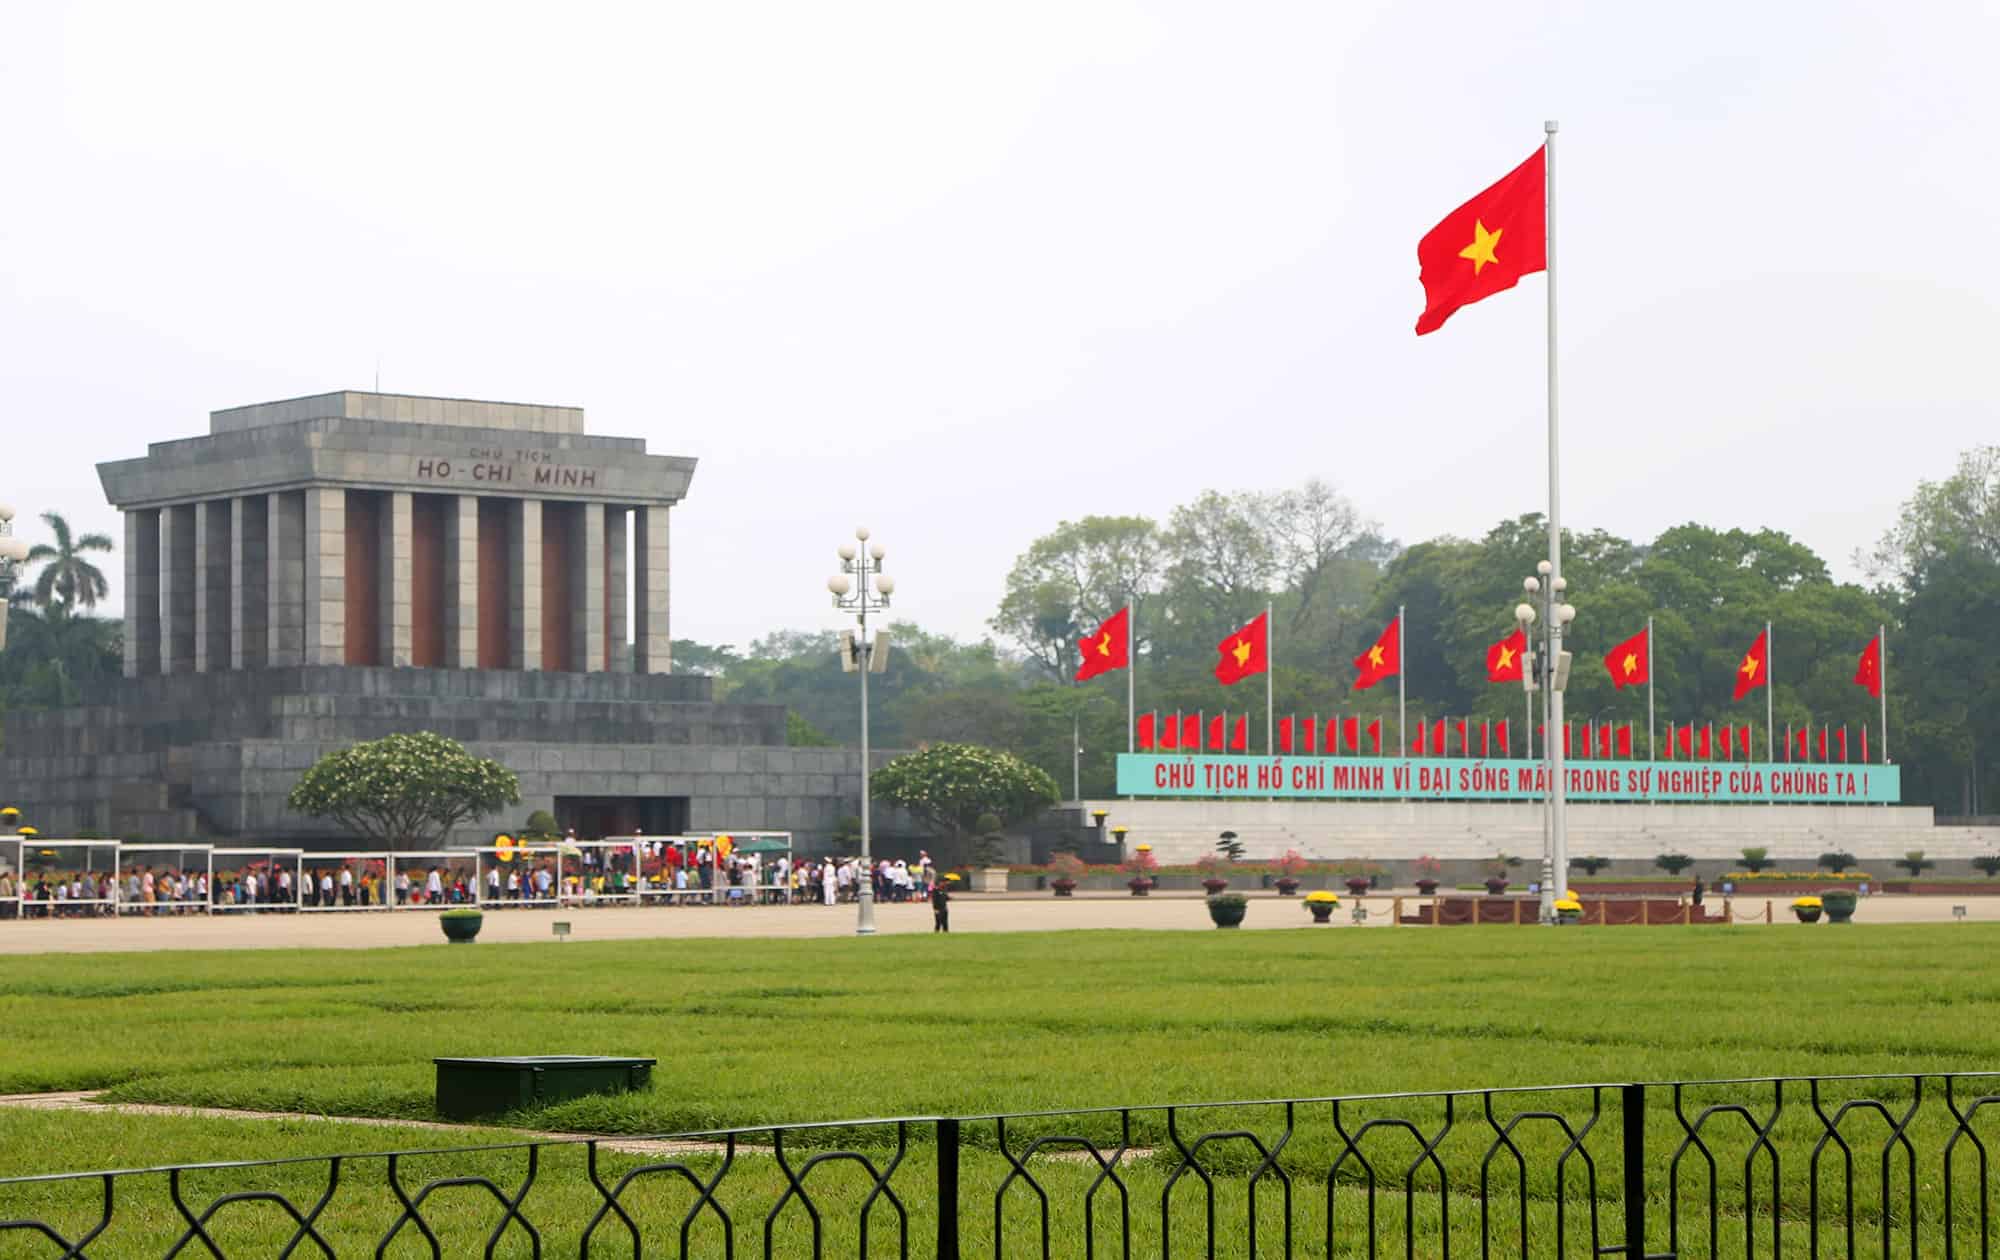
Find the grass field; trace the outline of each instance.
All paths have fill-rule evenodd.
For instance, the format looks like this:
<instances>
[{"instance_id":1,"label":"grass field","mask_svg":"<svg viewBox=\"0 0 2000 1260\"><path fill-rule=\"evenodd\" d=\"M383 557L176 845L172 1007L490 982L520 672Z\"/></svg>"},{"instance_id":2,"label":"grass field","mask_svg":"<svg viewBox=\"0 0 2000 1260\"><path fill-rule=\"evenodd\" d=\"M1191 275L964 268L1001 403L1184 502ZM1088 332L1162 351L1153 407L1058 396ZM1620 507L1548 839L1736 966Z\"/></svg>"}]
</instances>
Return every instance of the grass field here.
<instances>
[{"instance_id":1,"label":"grass field","mask_svg":"<svg viewBox=\"0 0 2000 1260\"><path fill-rule=\"evenodd\" d=\"M800 941L649 942L396 950L19 957L0 980L0 1092L103 1088L118 1100L429 1119L433 1055L583 1052L657 1055L654 1090L512 1118L533 1127L631 1134L880 1115L992 1112L1575 1082L2000 1069L2000 980L1989 965L2000 930L1960 925L1811 931L1320 931L1190 934L1104 932ZM0 1176L94 1167L454 1144L490 1137L320 1124L0 1111ZM1300 1182L1293 1209L1304 1237L1324 1228L1325 1173L1341 1147L1322 1106L1300 1116L1280 1164ZM1548 1125L1522 1135L1531 1222L1589 1209L1578 1171L1559 1185L1549 1170L1561 1141ZM988 1125L968 1126L964 1181L984 1233L971 1254L991 1254L991 1193L1009 1168ZM338 1250L370 1250L393 1211L376 1165L374 1200L356 1182L328 1217L354 1232ZM530 1199L571 1231L544 1244L571 1251L596 1199L577 1168ZM1158 1187L1175 1162L1164 1154L1140 1160L1131 1174L1135 1253L1159 1233ZM740 1160L726 1184L757 1225L785 1182L768 1155ZM1474 1183L1489 1140L1462 1114L1438 1153L1455 1195ZM917 1218L931 1189L929 1132L921 1126L893 1184ZM1058 1204L1078 1202L1096 1167L1051 1163L1036 1170ZM829 1166L815 1185L852 1209L867 1189L856 1168ZM692 1197L659 1179L641 1189L654 1218L675 1221ZM1281 1113L1239 1108L1200 1120L1277 1133ZM1773 1135L1804 1150L1819 1131L1795 1101ZM1806 1163L1791 1157L1780 1180L1789 1216L1804 1214ZM1057 1211L1055 1255L1081 1252L1082 1210ZM1931 1162L1950 1131L1930 1109L1909 1130ZM1739 1200L1746 1133L1731 1133L1719 1176ZM1110 1137L1111 1118L1019 1124L1023 1136L1063 1129ZM1663 1162L1675 1122L1661 1099L1648 1133ZM446 1207L493 1224L498 1213L474 1194ZM1166 1144L1161 1116L1136 1118L1139 1145ZM1579 1123L1589 1115L1588 1095L1555 1096L1555 1107ZM324 1166L268 1173L301 1192ZM888 1129L846 1134L885 1158ZM1242 1232L1240 1180L1218 1207ZM1872 1152L1885 1135L1858 1116L1851 1132ZM1400 1104L1400 1111L1436 1125L1444 1104ZM1242 1146L1213 1151L1217 1167L1248 1167ZM519 1155L442 1160L515 1170ZM1917 1213L1936 1216L1936 1178L1926 1175ZM277 1224L246 1209L232 1227L253 1232ZM1595 1130L1616 1156L1615 1111ZM1478 1215L1464 1204L1452 1210L1454 1236ZM1616 1171L1606 1165L1597 1198L1616 1194ZM163 1196L147 1206L164 1229L172 1216ZM1725 1210L1724 1253L1742 1246ZM1434 1212L1417 1220L1420 1237L1440 1232ZM1266 1239L1281 1213L1266 1191ZM1226 1231L1217 1254L1247 1253ZM1682 1245L1706 1235L1697 1212ZM1414 1145L1393 1160L1398 1183ZM0 1199L0 1217L28 1206ZM755 1229L736 1243L757 1254Z\"/></svg>"}]
</instances>

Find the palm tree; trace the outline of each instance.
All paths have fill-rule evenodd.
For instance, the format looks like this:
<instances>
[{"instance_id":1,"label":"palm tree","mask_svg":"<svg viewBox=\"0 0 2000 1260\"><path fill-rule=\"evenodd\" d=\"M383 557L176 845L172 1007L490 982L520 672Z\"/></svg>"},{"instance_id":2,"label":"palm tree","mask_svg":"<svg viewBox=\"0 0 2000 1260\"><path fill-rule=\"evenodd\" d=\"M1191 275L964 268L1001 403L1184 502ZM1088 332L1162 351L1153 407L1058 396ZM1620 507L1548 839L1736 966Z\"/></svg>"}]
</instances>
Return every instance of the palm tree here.
<instances>
[{"instance_id":1,"label":"palm tree","mask_svg":"<svg viewBox=\"0 0 2000 1260\"><path fill-rule=\"evenodd\" d=\"M85 557L87 553L111 553L114 544L107 535L95 533L74 537L66 519L58 512L48 511L40 515L56 538L56 545L38 544L29 551L25 564L47 563L35 581L33 600L36 606L46 612L59 603L63 613L73 612L78 608L92 608L108 594L108 583L103 573Z\"/></svg>"}]
</instances>

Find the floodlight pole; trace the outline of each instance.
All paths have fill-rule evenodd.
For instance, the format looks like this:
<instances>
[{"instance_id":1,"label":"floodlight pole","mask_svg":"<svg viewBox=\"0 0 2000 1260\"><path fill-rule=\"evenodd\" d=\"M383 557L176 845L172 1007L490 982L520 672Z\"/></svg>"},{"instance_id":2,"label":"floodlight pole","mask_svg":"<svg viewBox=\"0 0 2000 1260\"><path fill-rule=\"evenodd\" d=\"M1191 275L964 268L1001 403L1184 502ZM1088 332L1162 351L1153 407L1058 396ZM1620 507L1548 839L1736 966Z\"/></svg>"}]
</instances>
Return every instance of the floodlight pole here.
<instances>
[{"instance_id":1,"label":"floodlight pole","mask_svg":"<svg viewBox=\"0 0 2000 1260\"><path fill-rule=\"evenodd\" d=\"M7 639L7 623L10 600L19 563L26 560L29 548L12 534L13 507L0 503L0 649L4 649Z\"/></svg>"},{"instance_id":2,"label":"floodlight pole","mask_svg":"<svg viewBox=\"0 0 2000 1260\"><path fill-rule=\"evenodd\" d=\"M862 869L857 884L857 935L875 935L872 847L868 679L873 666L874 646L867 632L868 613L888 610L895 581L880 571L886 549L879 543L868 546L869 531L864 527L854 531L859 547L845 543L838 549L842 572L827 582L836 608L857 615L858 635L852 658L860 673L861 714L860 719L861 797L860 808Z\"/></svg>"}]
</instances>

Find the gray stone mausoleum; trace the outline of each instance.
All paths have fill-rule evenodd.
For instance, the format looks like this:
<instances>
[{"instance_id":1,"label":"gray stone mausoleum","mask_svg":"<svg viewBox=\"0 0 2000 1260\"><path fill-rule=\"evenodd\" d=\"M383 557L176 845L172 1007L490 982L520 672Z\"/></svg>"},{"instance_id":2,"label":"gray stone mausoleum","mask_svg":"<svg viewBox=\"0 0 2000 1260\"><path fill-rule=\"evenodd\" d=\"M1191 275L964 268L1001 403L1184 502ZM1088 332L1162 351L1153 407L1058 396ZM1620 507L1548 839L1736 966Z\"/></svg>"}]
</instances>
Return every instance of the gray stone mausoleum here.
<instances>
[{"instance_id":1,"label":"gray stone mausoleum","mask_svg":"<svg viewBox=\"0 0 2000 1260\"><path fill-rule=\"evenodd\" d=\"M7 715L0 789L50 836L92 829L105 835L344 844L326 823L290 814L283 801L299 774L325 752L396 731L438 730L518 772L526 811L545 808L582 836L716 829L789 829L817 839L859 806L859 754L843 748L788 748L782 706L716 704L709 678L670 673L669 512L688 492L695 460L647 453L645 440L588 435L580 409L346 391L213 412L208 435L151 444L146 456L99 465L106 496L124 515L125 678L65 710ZM513 815L466 826L453 842L478 843Z\"/></svg>"}]
</instances>

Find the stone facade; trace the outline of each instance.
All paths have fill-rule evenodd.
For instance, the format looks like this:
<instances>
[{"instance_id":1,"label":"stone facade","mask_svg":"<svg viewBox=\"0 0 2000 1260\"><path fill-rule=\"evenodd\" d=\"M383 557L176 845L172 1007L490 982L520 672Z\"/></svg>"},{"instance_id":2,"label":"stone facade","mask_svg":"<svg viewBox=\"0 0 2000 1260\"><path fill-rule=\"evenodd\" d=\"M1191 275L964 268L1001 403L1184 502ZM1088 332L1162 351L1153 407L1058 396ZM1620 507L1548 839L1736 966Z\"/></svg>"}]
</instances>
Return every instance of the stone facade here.
<instances>
[{"instance_id":1,"label":"stone facade","mask_svg":"<svg viewBox=\"0 0 2000 1260\"><path fill-rule=\"evenodd\" d=\"M26 810L43 832L338 845L348 840L283 805L299 774L327 751L394 732L437 730L506 765L521 777L522 813L545 808L584 836L679 829L791 829L809 846L859 809L859 757L853 750L788 748L782 707L715 704L708 678L671 676L669 512L688 492L694 460L649 454L644 440L590 435L577 408L343 392L212 412L207 436L150 444L147 456L99 465L107 498L125 514L125 679L62 711L6 715L0 793ZM518 817L462 827L454 842L479 842Z\"/></svg>"}]
</instances>

